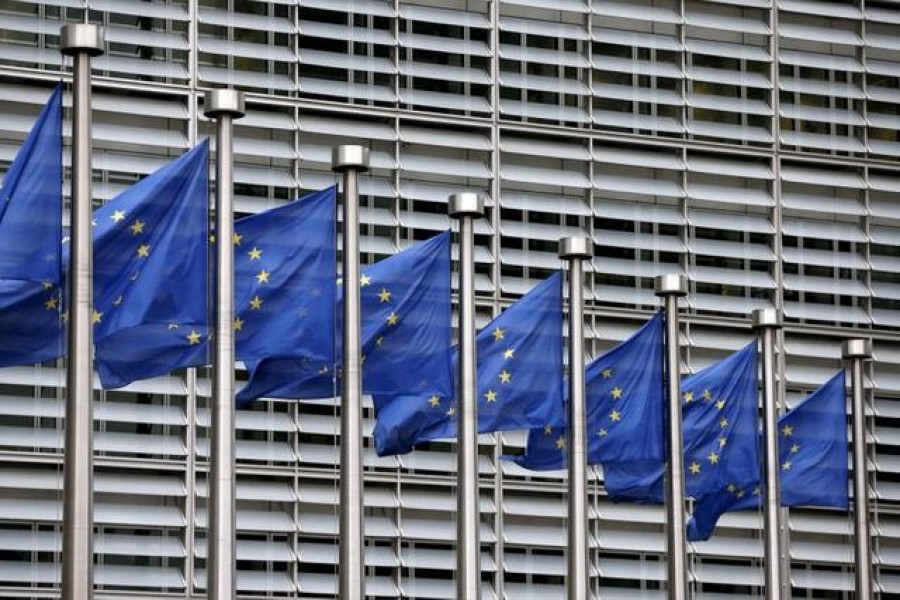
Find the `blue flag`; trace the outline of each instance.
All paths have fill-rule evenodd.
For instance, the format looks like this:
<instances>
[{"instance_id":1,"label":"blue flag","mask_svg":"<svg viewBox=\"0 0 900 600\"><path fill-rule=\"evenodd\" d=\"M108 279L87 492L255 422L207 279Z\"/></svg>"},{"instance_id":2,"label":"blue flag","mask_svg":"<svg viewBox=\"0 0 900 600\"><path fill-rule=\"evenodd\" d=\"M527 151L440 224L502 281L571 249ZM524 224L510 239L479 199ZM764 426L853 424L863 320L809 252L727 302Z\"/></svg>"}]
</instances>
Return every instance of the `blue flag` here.
<instances>
[{"instance_id":1,"label":"blue flag","mask_svg":"<svg viewBox=\"0 0 900 600\"><path fill-rule=\"evenodd\" d=\"M684 444L685 496L697 498L731 483L742 485L755 479L759 456L757 428L757 345L755 340L739 351L691 376L682 380L682 413ZM652 503L664 503L663 485L665 468L664 462L641 461L604 464L605 483L613 500Z\"/></svg>"},{"instance_id":2,"label":"blue flag","mask_svg":"<svg viewBox=\"0 0 900 600\"><path fill-rule=\"evenodd\" d=\"M782 506L811 506L849 509L848 484L849 475L847 441L845 374L842 369L826 383L779 419L779 471ZM721 514L731 511L759 508L762 496L761 475L758 469L756 480L742 485L731 483L720 489L703 497L696 503L693 515L688 524L688 536L691 541L705 540L710 537Z\"/></svg>"},{"instance_id":3,"label":"blue flag","mask_svg":"<svg viewBox=\"0 0 900 600\"><path fill-rule=\"evenodd\" d=\"M164 374L183 361L209 335L207 294L208 214L208 142L204 142L132 186L94 213L94 306L92 318L96 351L96 366L104 388L121 387L136 380Z\"/></svg>"},{"instance_id":4,"label":"blue flag","mask_svg":"<svg viewBox=\"0 0 900 600\"><path fill-rule=\"evenodd\" d=\"M61 316L61 270L60 255L62 207L62 83L55 88L3 179L0 189L0 366L40 363L58 357L63 351Z\"/></svg>"},{"instance_id":5,"label":"blue flag","mask_svg":"<svg viewBox=\"0 0 900 600\"><path fill-rule=\"evenodd\" d=\"M563 371L562 276L558 272L545 280L483 328L476 336L478 428L481 433L534 427L548 423L555 423L562 411L562 381ZM456 398L450 389L433 386L422 393L375 397L377 419L374 433L377 451L381 456L409 452L416 443L456 435ZM453 348L454 374L458 361L458 351ZM448 357L451 351L449 344L445 349Z\"/></svg>"},{"instance_id":6,"label":"blue flag","mask_svg":"<svg viewBox=\"0 0 900 600\"><path fill-rule=\"evenodd\" d=\"M587 366L585 374L586 390L586 412L589 464L623 461L650 461L655 464L664 461L665 451L663 432L664 417L663 354L664 318L659 312L628 339L598 357ZM530 431L525 454L513 458L515 462L530 470L549 470L566 468L567 442L566 418L561 407L560 416L555 420L564 426L557 427L550 421L545 422L544 427Z\"/></svg>"},{"instance_id":7,"label":"blue flag","mask_svg":"<svg viewBox=\"0 0 900 600\"><path fill-rule=\"evenodd\" d=\"M373 394L416 393L434 386L448 394L452 388L450 357L446 350L450 345L451 331L450 284L450 234L445 232L363 270L360 281L353 283L361 287L362 330L363 392ZM238 403L246 403L262 396L295 399L333 397L340 388L338 357L341 356L341 312L332 300L331 307L321 312L314 306L311 311L316 325L327 338L326 347L333 351L323 357L319 351L313 356L302 347L295 347L293 352L264 356L257 360L246 360L251 380L237 395Z\"/></svg>"}]
</instances>

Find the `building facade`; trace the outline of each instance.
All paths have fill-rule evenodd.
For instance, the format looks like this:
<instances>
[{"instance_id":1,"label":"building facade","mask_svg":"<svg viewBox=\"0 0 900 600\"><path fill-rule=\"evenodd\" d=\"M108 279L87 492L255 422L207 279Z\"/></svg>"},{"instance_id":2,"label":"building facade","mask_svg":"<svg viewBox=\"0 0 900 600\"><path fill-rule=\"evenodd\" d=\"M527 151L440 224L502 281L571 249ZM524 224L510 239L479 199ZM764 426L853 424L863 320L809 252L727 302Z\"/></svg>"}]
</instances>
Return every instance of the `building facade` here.
<instances>
[{"instance_id":1,"label":"building facade","mask_svg":"<svg viewBox=\"0 0 900 600\"><path fill-rule=\"evenodd\" d=\"M0 4L0 170L5 170L54 83L71 73L58 51L60 24L87 20L107 27L108 53L94 61L94 194L100 203L215 131L202 114L203 90L230 85L247 91L247 116L236 123L235 203L242 214L256 212L334 182L329 153L337 143L360 143L372 148L372 171L361 180L364 261L372 262L450 226L445 198L458 190L476 190L488 197L487 218L476 225L477 297L481 324L556 269L558 237L588 234L597 244L590 271L586 331L592 356L623 339L657 308L652 277L669 271L687 274L691 293L684 304L683 371L696 371L752 340L748 313L764 305L783 309L787 326L778 352L790 405L839 369L840 341L849 336L872 336L876 355L867 393L875 575L880 598L900 595L900 205L900 5L885 0L7 0ZM95 582L98 598L200 598L205 589L209 382L203 370L136 383L123 390L98 393L95 412ZM262 401L237 415L237 576L240 598L334 598L336 594L339 408L335 402ZM59 594L64 372L62 364L0 369L0 597L51 598ZM452 599L455 457L450 442L436 442L407 456L379 459L366 438L367 594L379 598ZM480 449L483 597L516 599L564 597L565 483L561 473L532 474L499 459L524 447L524 432L483 436ZM597 473L591 485L591 589L605 598L661 598L666 570L662 508L607 503ZM796 598L853 598L851 519L845 512L790 510L792 578ZM695 598L764 597L760 515L727 515L713 540L690 546ZM367 432L375 416L367 406Z\"/></svg>"}]
</instances>

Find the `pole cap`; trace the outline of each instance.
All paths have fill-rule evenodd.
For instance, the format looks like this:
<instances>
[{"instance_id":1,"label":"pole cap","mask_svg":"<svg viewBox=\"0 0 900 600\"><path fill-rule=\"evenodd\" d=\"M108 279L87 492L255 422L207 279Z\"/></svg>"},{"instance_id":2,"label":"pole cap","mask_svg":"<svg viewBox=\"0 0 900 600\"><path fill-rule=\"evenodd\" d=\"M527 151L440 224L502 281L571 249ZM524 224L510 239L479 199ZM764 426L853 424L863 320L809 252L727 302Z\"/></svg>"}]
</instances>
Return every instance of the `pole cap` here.
<instances>
[{"instance_id":1,"label":"pole cap","mask_svg":"<svg viewBox=\"0 0 900 600\"><path fill-rule=\"evenodd\" d=\"M559 258L564 259L591 259L593 254L593 241L589 238L581 236L564 237L559 240L558 253Z\"/></svg>"},{"instance_id":2,"label":"pole cap","mask_svg":"<svg viewBox=\"0 0 900 600\"><path fill-rule=\"evenodd\" d=\"M658 275L655 279L654 291L657 296L671 296L681 297L686 296L688 292L687 280L685 275L672 273L670 274Z\"/></svg>"},{"instance_id":3,"label":"pole cap","mask_svg":"<svg viewBox=\"0 0 900 600\"><path fill-rule=\"evenodd\" d=\"M783 322L780 313L774 308L761 308L753 310L751 315L752 321L752 326L755 329L770 328L779 328L783 326Z\"/></svg>"},{"instance_id":4,"label":"pole cap","mask_svg":"<svg viewBox=\"0 0 900 600\"><path fill-rule=\"evenodd\" d=\"M370 152L369 148L359 145L341 145L334 148L332 154L332 171L341 172L349 170L355 170L361 172L365 172L369 170L370 160Z\"/></svg>"},{"instance_id":5,"label":"pole cap","mask_svg":"<svg viewBox=\"0 0 900 600\"><path fill-rule=\"evenodd\" d=\"M75 55L82 52L86 53L90 56L98 56L103 54L105 50L104 28L98 25L81 23L69 23L62 26L60 30L60 52L65 55Z\"/></svg>"},{"instance_id":6,"label":"pole cap","mask_svg":"<svg viewBox=\"0 0 900 600\"><path fill-rule=\"evenodd\" d=\"M845 340L842 344L842 357L845 359L853 359L857 358L864 359L868 359L872 357L872 339L851 339Z\"/></svg>"},{"instance_id":7,"label":"pole cap","mask_svg":"<svg viewBox=\"0 0 900 600\"><path fill-rule=\"evenodd\" d=\"M460 192L462 193L451 194L448 198L448 216L459 219L465 216L480 217L484 215L484 199L482 195L475 192Z\"/></svg>"},{"instance_id":8,"label":"pole cap","mask_svg":"<svg viewBox=\"0 0 900 600\"><path fill-rule=\"evenodd\" d=\"M215 118L221 116L230 116L234 118L239 118L245 116L245 107L244 94L238 90L230 89L214 89L206 92L204 98L204 116L211 118Z\"/></svg>"}]
</instances>

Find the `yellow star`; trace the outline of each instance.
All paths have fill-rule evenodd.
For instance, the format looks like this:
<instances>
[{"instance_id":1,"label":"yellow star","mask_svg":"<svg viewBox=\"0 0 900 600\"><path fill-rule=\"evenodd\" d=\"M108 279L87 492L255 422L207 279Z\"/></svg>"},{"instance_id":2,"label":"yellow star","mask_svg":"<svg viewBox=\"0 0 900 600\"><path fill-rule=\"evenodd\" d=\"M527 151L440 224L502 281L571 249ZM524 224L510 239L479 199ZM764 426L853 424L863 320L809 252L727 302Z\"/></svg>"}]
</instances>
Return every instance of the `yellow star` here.
<instances>
[{"instance_id":1,"label":"yellow star","mask_svg":"<svg viewBox=\"0 0 900 600\"><path fill-rule=\"evenodd\" d=\"M492 335L495 341L499 341L505 338L505 330L499 327L495 327L491 335Z\"/></svg>"},{"instance_id":2,"label":"yellow star","mask_svg":"<svg viewBox=\"0 0 900 600\"><path fill-rule=\"evenodd\" d=\"M146 244L143 244L137 248L137 255L140 257L145 258L149 256L150 245Z\"/></svg>"},{"instance_id":3,"label":"yellow star","mask_svg":"<svg viewBox=\"0 0 900 600\"><path fill-rule=\"evenodd\" d=\"M787 425L785 425L781 430L783 436L788 437L792 436L794 431L794 427Z\"/></svg>"},{"instance_id":4,"label":"yellow star","mask_svg":"<svg viewBox=\"0 0 900 600\"><path fill-rule=\"evenodd\" d=\"M786 462L782 464L782 469L786 471L790 470L792 466L792 462L790 461L786 461Z\"/></svg>"},{"instance_id":5,"label":"yellow star","mask_svg":"<svg viewBox=\"0 0 900 600\"><path fill-rule=\"evenodd\" d=\"M753 490L752 495L756 496L760 496L761 494L761 489L759 485L755 486Z\"/></svg>"},{"instance_id":6,"label":"yellow star","mask_svg":"<svg viewBox=\"0 0 900 600\"><path fill-rule=\"evenodd\" d=\"M53 284L50 282L44 282L43 285L43 289L46 290L50 290L53 288Z\"/></svg>"},{"instance_id":7,"label":"yellow star","mask_svg":"<svg viewBox=\"0 0 900 600\"><path fill-rule=\"evenodd\" d=\"M369 275L365 274L363 274L360 278L360 287L365 287L371 284L371 279Z\"/></svg>"},{"instance_id":8,"label":"yellow star","mask_svg":"<svg viewBox=\"0 0 900 600\"><path fill-rule=\"evenodd\" d=\"M725 409L724 408L726 403L725 400L720 400L715 403L715 407L719 410Z\"/></svg>"},{"instance_id":9,"label":"yellow star","mask_svg":"<svg viewBox=\"0 0 900 600\"><path fill-rule=\"evenodd\" d=\"M180 326L176 323L173 322L168 324L168 330L177 330L179 327Z\"/></svg>"},{"instance_id":10,"label":"yellow star","mask_svg":"<svg viewBox=\"0 0 900 600\"><path fill-rule=\"evenodd\" d=\"M601 428L598 432L598 437L605 437L608 435L608 431L604 428Z\"/></svg>"},{"instance_id":11,"label":"yellow star","mask_svg":"<svg viewBox=\"0 0 900 600\"><path fill-rule=\"evenodd\" d=\"M610 413L609 417L610 417L611 421L616 422L620 421L622 417L621 413L615 410Z\"/></svg>"},{"instance_id":12,"label":"yellow star","mask_svg":"<svg viewBox=\"0 0 900 600\"><path fill-rule=\"evenodd\" d=\"M258 279L258 284L269 283L269 277L270 273L266 270L262 270L256 275L257 281Z\"/></svg>"},{"instance_id":13,"label":"yellow star","mask_svg":"<svg viewBox=\"0 0 900 600\"><path fill-rule=\"evenodd\" d=\"M191 331L186 337L186 338L190 345L195 345L200 343L201 339L201 334L192 329Z\"/></svg>"},{"instance_id":14,"label":"yellow star","mask_svg":"<svg viewBox=\"0 0 900 600\"><path fill-rule=\"evenodd\" d=\"M362 354L360 358L360 364L363 366L366 361L366 357L367 358L366 354Z\"/></svg>"},{"instance_id":15,"label":"yellow star","mask_svg":"<svg viewBox=\"0 0 900 600\"><path fill-rule=\"evenodd\" d=\"M504 384L508 384L511 380L512 374L505 370L503 370L498 374L500 381Z\"/></svg>"},{"instance_id":16,"label":"yellow star","mask_svg":"<svg viewBox=\"0 0 900 600\"><path fill-rule=\"evenodd\" d=\"M145 223L137 219L130 227L133 235L137 235L143 233Z\"/></svg>"},{"instance_id":17,"label":"yellow star","mask_svg":"<svg viewBox=\"0 0 900 600\"><path fill-rule=\"evenodd\" d=\"M47 310L53 310L57 309L58 305L58 297L52 296L46 300L44 304Z\"/></svg>"},{"instance_id":18,"label":"yellow star","mask_svg":"<svg viewBox=\"0 0 900 600\"><path fill-rule=\"evenodd\" d=\"M727 487L727 491L730 493L735 493L737 490L737 486L736 486L733 484L729 484Z\"/></svg>"},{"instance_id":19,"label":"yellow star","mask_svg":"<svg viewBox=\"0 0 900 600\"><path fill-rule=\"evenodd\" d=\"M515 352L513 348L507 348L504 353L504 359L510 359L514 358L514 354Z\"/></svg>"},{"instance_id":20,"label":"yellow star","mask_svg":"<svg viewBox=\"0 0 900 600\"><path fill-rule=\"evenodd\" d=\"M726 428L729 424L727 418L724 418L719 421L720 428Z\"/></svg>"},{"instance_id":21,"label":"yellow star","mask_svg":"<svg viewBox=\"0 0 900 600\"><path fill-rule=\"evenodd\" d=\"M601 371L602 378L604 379L608 379L612 377L613 375L613 370L610 368L606 368Z\"/></svg>"},{"instance_id":22,"label":"yellow star","mask_svg":"<svg viewBox=\"0 0 900 600\"><path fill-rule=\"evenodd\" d=\"M232 240L234 245L236 246L240 246L243 238L243 235L238 233L239 232L234 232L232 236Z\"/></svg>"},{"instance_id":23,"label":"yellow star","mask_svg":"<svg viewBox=\"0 0 900 600\"><path fill-rule=\"evenodd\" d=\"M705 389L703 393L703 398L708 401L712 399L712 394L711 390L707 389Z\"/></svg>"},{"instance_id":24,"label":"yellow star","mask_svg":"<svg viewBox=\"0 0 900 600\"><path fill-rule=\"evenodd\" d=\"M611 394L614 399L618 399L622 398L623 390L617 386L612 389Z\"/></svg>"},{"instance_id":25,"label":"yellow star","mask_svg":"<svg viewBox=\"0 0 900 600\"><path fill-rule=\"evenodd\" d=\"M114 306L118 306L122 303L123 299L123 297L124 296L120 295L114 300L113 304Z\"/></svg>"},{"instance_id":26,"label":"yellow star","mask_svg":"<svg viewBox=\"0 0 900 600\"><path fill-rule=\"evenodd\" d=\"M736 497L737 499L741 499L745 494L745 491L743 490L738 490L737 494L736 492Z\"/></svg>"},{"instance_id":27,"label":"yellow star","mask_svg":"<svg viewBox=\"0 0 900 600\"><path fill-rule=\"evenodd\" d=\"M437 395L432 395L429 399L429 404L433 407L435 408L440 406L440 397Z\"/></svg>"},{"instance_id":28,"label":"yellow star","mask_svg":"<svg viewBox=\"0 0 900 600\"><path fill-rule=\"evenodd\" d=\"M378 296L381 303L390 302L391 297L392 293L390 291L383 287L379 293Z\"/></svg>"},{"instance_id":29,"label":"yellow star","mask_svg":"<svg viewBox=\"0 0 900 600\"><path fill-rule=\"evenodd\" d=\"M791 446L790 451L791 454L798 453L800 449L800 445L795 443Z\"/></svg>"},{"instance_id":30,"label":"yellow star","mask_svg":"<svg viewBox=\"0 0 900 600\"><path fill-rule=\"evenodd\" d=\"M387 323L392 326L396 325L399 321L399 317L395 312L391 312L389 316L388 314L387 321Z\"/></svg>"},{"instance_id":31,"label":"yellow star","mask_svg":"<svg viewBox=\"0 0 900 600\"><path fill-rule=\"evenodd\" d=\"M125 215L124 211L118 210L116 210L111 217L112 220L116 223L120 222L125 219Z\"/></svg>"},{"instance_id":32,"label":"yellow star","mask_svg":"<svg viewBox=\"0 0 900 600\"><path fill-rule=\"evenodd\" d=\"M720 448L722 448L726 446L727 444L727 438L725 437L719 437L718 440Z\"/></svg>"},{"instance_id":33,"label":"yellow star","mask_svg":"<svg viewBox=\"0 0 900 600\"><path fill-rule=\"evenodd\" d=\"M382 346L382 345L384 341L384 336L379 336L376 340L376 346L378 347Z\"/></svg>"},{"instance_id":34,"label":"yellow star","mask_svg":"<svg viewBox=\"0 0 900 600\"><path fill-rule=\"evenodd\" d=\"M253 247L248 253L250 260L257 260L261 259L262 251L255 247Z\"/></svg>"},{"instance_id":35,"label":"yellow star","mask_svg":"<svg viewBox=\"0 0 900 600\"><path fill-rule=\"evenodd\" d=\"M252 310L259 310L263 304L263 300L257 295L250 301L250 305Z\"/></svg>"},{"instance_id":36,"label":"yellow star","mask_svg":"<svg viewBox=\"0 0 900 600\"><path fill-rule=\"evenodd\" d=\"M559 436L561 437L558 437L555 444L556 444L556 448L560 450L564 449L566 446L566 438L563 436Z\"/></svg>"},{"instance_id":37,"label":"yellow star","mask_svg":"<svg viewBox=\"0 0 900 600\"><path fill-rule=\"evenodd\" d=\"M545 435L549 435L552 434L553 430L553 428L549 425L545 425L544 429L544 433Z\"/></svg>"},{"instance_id":38,"label":"yellow star","mask_svg":"<svg viewBox=\"0 0 900 600\"><path fill-rule=\"evenodd\" d=\"M688 403L693 402L694 398L694 395L692 391L688 391L683 394L683 398L686 403Z\"/></svg>"},{"instance_id":39,"label":"yellow star","mask_svg":"<svg viewBox=\"0 0 900 600\"><path fill-rule=\"evenodd\" d=\"M484 394L484 398L485 398L487 402L492 403L496 401L496 398L497 394L491 389L490 389Z\"/></svg>"},{"instance_id":40,"label":"yellow star","mask_svg":"<svg viewBox=\"0 0 900 600\"><path fill-rule=\"evenodd\" d=\"M691 474L696 475L700 473L701 471L701 465L695 461L694 463L693 461L689 467L689 470Z\"/></svg>"},{"instance_id":41,"label":"yellow star","mask_svg":"<svg viewBox=\"0 0 900 600\"><path fill-rule=\"evenodd\" d=\"M239 317L235 317L233 324L233 329L236 331L241 331L245 322L244 320Z\"/></svg>"},{"instance_id":42,"label":"yellow star","mask_svg":"<svg viewBox=\"0 0 900 600\"><path fill-rule=\"evenodd\" d=\"M91 320L92 324L98 324L102 322L102 319L103 313L98 311L95 309L93 309L91 317Z\"/></svg>"},{"instance_id":43,"label":"yellow star","mask_svg":"<svg viewBox=\"0 0 900 600\"><path fill-rule=\"evenodd\" d=\"M713 452L709 454L707 458L711 464L718 464L719 460L719 456L717 453Z\"/></svg>"},{"instance_id":44,"label":"yellow star","mask_svg":"<svg viewBox=\"0 0 900 600\"><path fill-rule=\"evenodd\" d=\"M455 406L451 406L448 410L446 414L451 418L455 416L456 412L456 408Z\"/></svg>"}]
</instances>

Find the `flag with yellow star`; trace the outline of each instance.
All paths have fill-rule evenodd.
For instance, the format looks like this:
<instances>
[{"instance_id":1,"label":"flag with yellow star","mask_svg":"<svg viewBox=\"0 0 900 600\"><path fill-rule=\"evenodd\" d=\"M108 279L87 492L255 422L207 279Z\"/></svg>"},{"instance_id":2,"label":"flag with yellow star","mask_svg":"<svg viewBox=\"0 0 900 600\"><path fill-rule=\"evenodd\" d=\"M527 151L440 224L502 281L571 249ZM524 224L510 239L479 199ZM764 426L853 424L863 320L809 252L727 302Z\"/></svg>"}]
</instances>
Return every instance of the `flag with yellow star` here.
<instances>
[{"instance_id":1,"label":"flag with yellow star","mask_svg":"<svg viewBox=\"0 0 900 600\"><path fill-rule=\"evenodd\" d=\"M61 273L60 247L62 232L62 83L55 88L4 176L0 190L0 366L32 364L54 359L64 351L63 331L59 317Z\"/></svg>"},{"instance_id":2,"label":"flag with yellow star","mask_svg":"<svg viewBox=\"0 0 900 600\"><path fill-rule=\"evenodd\" d=\"M841 370L799 404L779 418L778 426L779 470L782 506L789 507L804 506L849 509L849 473L848 462L845 371ZM699 499L688 525L688 538L693 541L705 540L710 537L720 516L726 512L759 508L763 495L762 474L759 466L756 481L739 485L731 482L724 487Z\"/></svg>"},{"instance_id":3,"label":"flag with yellow star","mask_svg":"<svg viewBox=\"0 0 900 600\"><path fill-rule=\"evenodd\" d=\"M96 350L96 367L104 388L118 388L133 381L167 373L184 361L208 334L208 169L208 142L204 141L180 157L146 177L94 212L94 305L92 317Z\"/></svg>"},{"instance_id":4,"label":"flag with yellow star","mask_svg":"<svg viewBox=\"0 0 900 600\"><path fill-rule=\"evenodd\" d=\"M445 394L452 390L449 349L452 330L450 300L450 234L444 232L362 270L360 281L351 283L359 286L361 299L362 385L365 394L415 393L436 384ZM333 312L319 312L310 304L305 328L319 327L317 334L328 336L328 357L307 353L302 345L296 346L293 353L274 354L256 361L246 360L250 376L248 383L237 395L238 403L246 403L263 396L292 399L310 399L332 397L340 390L340 358L342 351L342 289L352 282L340 281L337 302L332 301ZM303 310L305 306L297 305L296 310ZM331 283L336 285L332 270Z\"/></svg>"},{"instance_id":5,"label":"flag with yellow star","mask_svg":"<svg viewBox=\"0 0 900 600\"><path fill-rule=\"evenodd\" d=\"M665 456L663 430L664 416L663 347L664 319L662 313L658 313L629 338L595 359L585 368L586 422L589 462L593 464L611 461L663 461ZM514 457L515 462L530 470L549 470L565 468L567 461L567 429L563 426L559 427L548 421L541 427L530 431L525 454ZM561 423L565 425L566 417L562 416Z\"/></svg>"},{"instance_id":6,"label":"flag with yellow star","mask_svg":"<svg viewBox=\"0 0 900 600\"><path fill-rule=\"evenodd\" d=\"M478 429L480 433L527 428L557 420L561 413L563 368L562 277L558 271L539 284L480 331L476 335ZM378 413L374 433L377 452L381 455L406 453L417 443L456 435L456 399L452 393L433 385L419 395L404 394L387 397L374 396ZM454 348L454 366L459 361Z\"/></svg>"}]
</instances>

